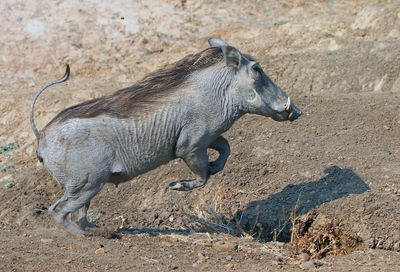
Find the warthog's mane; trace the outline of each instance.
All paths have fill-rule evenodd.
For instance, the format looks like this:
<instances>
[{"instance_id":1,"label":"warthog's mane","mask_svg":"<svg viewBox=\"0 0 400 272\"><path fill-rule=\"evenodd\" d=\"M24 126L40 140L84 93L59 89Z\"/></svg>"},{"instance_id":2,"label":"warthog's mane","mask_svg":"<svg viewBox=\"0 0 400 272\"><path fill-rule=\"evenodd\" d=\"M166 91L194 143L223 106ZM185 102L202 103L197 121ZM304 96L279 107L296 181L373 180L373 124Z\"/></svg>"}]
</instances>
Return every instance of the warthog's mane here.
<instances>
[{"instance_id":1,"label":"warthog's mane","mask_svg":"<svg viewBox=\"0 0 400 272\"><path fill-rule=\"evenodd\" d=\"M58 114L47 126L56 122L60 123L73 118L92 118L103 114L114 117L124 119L148 110L149 106L160 102L174 91L188 79L190 75L199 70L204 69L222 61L224 58L221 48L212 47L204 50L198 53L189 55L178 61L149 74L132 86L119 90L108 96L99 97L65 109Z\"/></svg>"}]
</instances>

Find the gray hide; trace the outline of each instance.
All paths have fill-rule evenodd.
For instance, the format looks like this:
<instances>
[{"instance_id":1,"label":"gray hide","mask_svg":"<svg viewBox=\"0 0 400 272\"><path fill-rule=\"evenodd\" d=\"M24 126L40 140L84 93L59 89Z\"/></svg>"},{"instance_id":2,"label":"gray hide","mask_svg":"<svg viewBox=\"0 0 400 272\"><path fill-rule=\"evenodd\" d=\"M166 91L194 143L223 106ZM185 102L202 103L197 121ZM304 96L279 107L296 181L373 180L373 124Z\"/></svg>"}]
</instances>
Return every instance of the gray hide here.
<instances>
[{"instance_id":1,"label":"gray hide","mask_svg":"<svg viewBox=\"0 0 400 272\"><path fill-rule=\"evenodd\" d=\"M286 94L267 77L258 63L243 55L235 48L218 39L213 38L209 40L211 47L191 57L199 58L184 70L180 69L181 62L176 63L177 71L185 71L207 60L204 56L208 54L211 62L203 64L200 69L185 73L183 82L162 82L156 73L167 74L163 78L168 81L168 74L161 69L130 88L120 91L110 96L92 100L69 108L62 112L41 131L36 128L33 117L34 104L40 93L50 85L67 80L69 73L68 68L64 78L46 85L36 94L31 107L31 125L38 139L37 155L51 175L66 189L64 196L49 208L54 220L72 234L90 234L84 228L91 225L86 219L86 212L92 199L101 189L106 182L118 184L157 167L176 158L182 158L196 177L191 180L182 180L170 183L169 188L175 190L190 190L204 185L210 176L222 170L230 153L230 148L227 140L221 136L241 116L246 113L253 113L273 118L278 121L294 120L302 114ZM121 99L122 95L134 97L136 90L153 83L159 85L149 86L147 93L141 94L143 103ZM216 161L208 162L207 148L216 149L220 153ZM163 84L166 90L157 94L157 88Z\"/></svg>"}]
</instances>

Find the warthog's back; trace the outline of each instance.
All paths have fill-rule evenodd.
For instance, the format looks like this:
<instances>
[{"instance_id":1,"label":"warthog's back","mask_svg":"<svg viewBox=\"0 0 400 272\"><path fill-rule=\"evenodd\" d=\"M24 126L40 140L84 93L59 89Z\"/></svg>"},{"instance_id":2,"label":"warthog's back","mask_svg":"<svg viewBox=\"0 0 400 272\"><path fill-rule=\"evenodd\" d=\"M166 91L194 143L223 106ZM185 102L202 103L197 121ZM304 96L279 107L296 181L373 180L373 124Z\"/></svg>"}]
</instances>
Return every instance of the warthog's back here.
<instances>
[{"instance_id":1,"label":"warthog's back","mask_svg":"<svg viewBox=\"0 0 400 272\"><path fill-rule=\"evenodd\" d=\"M144 114L154 111L157 107L165 105L164 103L170 101L169 97L173 96L175 92L194 73L211 66L219 62L223 59L223 55L219 48L209 48L199 53L187 56L183 59L174 64L165 67L148 75L133 86L120 90L111 95L90 100L68 108L60 112L47 126L74 118L92 118L102 115L106 115L121 119L125 119L134 116L139 118Z\"/></svg>"}]
</instances>

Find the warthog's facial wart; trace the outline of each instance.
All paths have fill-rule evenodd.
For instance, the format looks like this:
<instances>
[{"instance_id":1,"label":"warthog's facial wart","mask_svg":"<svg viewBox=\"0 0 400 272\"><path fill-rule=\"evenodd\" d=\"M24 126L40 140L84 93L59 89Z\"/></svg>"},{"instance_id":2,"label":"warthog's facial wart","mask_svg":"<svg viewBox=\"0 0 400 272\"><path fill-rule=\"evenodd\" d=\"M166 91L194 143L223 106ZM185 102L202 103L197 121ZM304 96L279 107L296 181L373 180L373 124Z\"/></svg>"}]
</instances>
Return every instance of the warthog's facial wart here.
<instances>
[{"instance_id":1,"label":"warthog's facial wart","mask_svg":"<svg viewBox=\"0 0 400 272\"><path fill-rule=\"evenodd\" d=\"M252 89L252 92L250 92L249 99L247 101L248 103L257 107L261 107L262 103L261 97L258 94L255 89Z\"/></svg>"}]
</instances>

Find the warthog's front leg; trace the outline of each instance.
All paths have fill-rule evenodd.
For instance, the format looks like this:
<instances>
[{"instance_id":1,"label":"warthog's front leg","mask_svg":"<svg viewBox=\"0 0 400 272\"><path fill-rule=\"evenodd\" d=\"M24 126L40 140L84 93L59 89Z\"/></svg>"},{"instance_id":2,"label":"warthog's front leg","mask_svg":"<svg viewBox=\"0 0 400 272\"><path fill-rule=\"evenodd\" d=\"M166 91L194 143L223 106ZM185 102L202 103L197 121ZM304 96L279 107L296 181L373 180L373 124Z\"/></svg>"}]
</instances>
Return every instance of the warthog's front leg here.
<instances>
[{"instance_id":1,"label":"warthog's front leg","mask_svg":"<svg viewBox=\"0 0 400 272\"><path fill-rule=\"evenodd\" d=\"M224 168L226 162L230 154L230 147L228 141L224 138L225 137L219 136L215 141L210 144L209 148L216 150L219 152L219 156L216 160L209 163L209 175L213 175L220 171Z\"/></svg>"},{"instance_id":2,"label":"warthog's front leg","mask_svg":"<svg viewBox=\"0 0 400 272\"><path fill-rule=\"evenodd\" d=\"M195 175L197 177L193 180L184 180L173 182L169 184L169 188L175 190L186 191L191 190L195 188L203 186L207 182L209 175L209 171L208 156L206 150L197 151L190 153L183 157L183 158L188 166Z\"/></svg>"}]
</instances>

